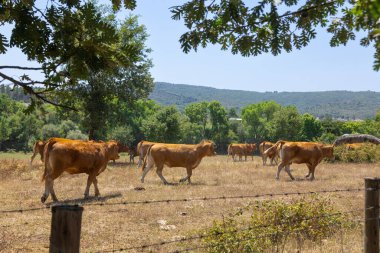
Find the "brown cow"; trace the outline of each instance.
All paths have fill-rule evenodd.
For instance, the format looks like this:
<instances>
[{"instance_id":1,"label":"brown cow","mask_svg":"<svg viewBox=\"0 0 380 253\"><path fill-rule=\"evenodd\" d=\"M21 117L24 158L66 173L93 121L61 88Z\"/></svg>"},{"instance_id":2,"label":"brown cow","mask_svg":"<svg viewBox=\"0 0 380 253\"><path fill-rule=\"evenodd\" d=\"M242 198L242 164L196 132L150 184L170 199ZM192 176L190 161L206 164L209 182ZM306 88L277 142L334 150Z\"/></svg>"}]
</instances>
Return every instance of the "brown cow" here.
<instances>
[{"instance_id":1,"label":"brown cow","mask_svg":"<svg viewBox=\"0 0 380 253\"><path fill-rule=\"evenodd\" d=\"M349 144L345 144L347 150L356 150L362 147L363 147L364 143L351 143Z\"/></svg>"},{"instance_id":2,"label":"brown cow","mask_svg":"<svg viewBox=\"0 0 380 253\"><path fill-rule=\"evenodd\" d=\"M116 142L118 147L118 153L126 153L128 152L129 154L129 147L126 145L121 143L121 142L114 140L109 140L115 142ZM115 163L115 159L113 159L113 163Z\"/></svg>"},{"instance_id":3,"label":"brown cow","mask_svg":"<svg viewBox=\"0 0 380 253\"><path fill-rule=\"evenodd\" d=\"M239 161L243 160L242 159L242 156L245 156L245 161L247 161L247 157L248 155L252 155L252 161L253 159L253 153L256 149L256 144L230 144L228 147L228 155L231 155L234 162L235 160L235 155L238 155L239 157Z\"/></svg>"},{"instance_id":4,"label":"brown cow","mask_svg":"<svg viewBox=\"0 0 380 253\"><path fill-rule=\"evenodd\" d=\"M32 165L32 163L34 159L37 154L40 154L40 157L41 161L44 161L44 147L46 143L45 141L39 140L40 141L36 141L33 147L33 154L31 158L30 165L31 167Z\"/></svg>"},{"instance_id":5,"label":"brown cow","mask_svg":"<svg viewBox=\"0 0 380 253\"><path fill-rule=\"evenodd\" d=\"M139 155L137 151L137 147L132 147L130 148L128 154L129 152L129 162L134 164L134 157Z\"/></svg>"},{"instance_id":6,"label":"brown cow","mask_svg":"<svg viewBox=\"0 0 380 253\"><path fill-rule=\"evenodd\" d=\"M306 163L306 164L310 172L305 176L311 180L314 180L314 174L316 166L321 162L324 157L333 158L333 145L325 145L320 143L310 142L294 142L278 141L277 143L265 152L273 151L273 149L278 149L280 154L281 162L278 167L278 170L276 175L276 179L279 179L279 175L283 167L285 167L285 170L293 181L294 179L290 171L290 165L293 163L299 164Z\"/></svg>"},{"instance_id":7,"label":"brown cow","mask_svg":"<svg viewBox=\"0 0 380 253\"><path fill-rule=\"evenodd\" d=\"M156 142L152 142L141 140L137 145L136 149L139 156L139 160L137 165L138 167L142 165L145 157L147 153L149 148L153 145L157 143Z\"/></svg>"},{"instance_id":8,"label":"brown cow","mask_svg":"<svg viewBox=\"0 0 380 253\"><path fill-rule=\"evenodd\" d=\"M270 164L271 166L275 164L274 163L277 165L278 154L277 150L273 150L273 152L265 153L265 151L272 147L274 144L274 143L267 141L263 141L259 146L259 150L262 158L263 164L263 166L265 166L267 161L268 156L270 159Z\"/></svg>"},{"instance_id":9,"label":"brown cow","mask_svg":"<svg viewBox=\"0 0 380 253\"><path fill-rule=\"evenodd\" d=\"M169 184L163 176L162 172L164 165L171 167L185 167L187 171L187 176L179 180L181 182L188 180L189 185L191 181L192 170L196 168L200 163L204 156L212 156L216 154L214 150L215 149L215 145L212 141L206 140L195 145L183 144L155 144L150 147L146 156L144 160L143 169L143 173L141 178L141 182L143 182L146 175L149 171L151 169L156 165L157 169L156 172L165 185Z\"/></svg>"},{"instance_id":10,"label":"brown cow","mask_svg":"<svg viewBox=\"0 0 380 253\"><path fill-rule=\"evenodd\" d=\"M87 185L84 194L85 198L88 198L90 185L93 183L95 188L95 196L100 196L96 177L105 170L108 162L110 160L119 158L117 143L113 141L107 142L100 142L86 141L51 138L44 147L45 169L42 180L45 180L45 191L41 198L41 202L44 203L51 192L53 201L58 201L53 188L53 181L57 178L65 171L71 174L87 173L88 175Z\"/></svg>"}]
</instances>

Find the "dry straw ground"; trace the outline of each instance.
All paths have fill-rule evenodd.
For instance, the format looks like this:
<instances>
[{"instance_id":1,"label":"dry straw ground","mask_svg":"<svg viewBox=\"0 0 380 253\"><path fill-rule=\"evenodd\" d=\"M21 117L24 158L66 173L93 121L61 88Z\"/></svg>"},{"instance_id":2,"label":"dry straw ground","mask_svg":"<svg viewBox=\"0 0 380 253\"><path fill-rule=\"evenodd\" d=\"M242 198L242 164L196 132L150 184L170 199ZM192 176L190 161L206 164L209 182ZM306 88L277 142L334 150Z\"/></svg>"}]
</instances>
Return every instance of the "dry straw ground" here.
<instances>
[{"instance_id":1,"label":"dry straw ground","mask_svg":"<svg viewBox=\"0 0 380 253\"><path fill-rule=\"evenodd\" d=\"M233 162L224 155L214 157L206 157L194 171L191 185L184 184L165 187L153 170L148 174L144 184L140 183L141 169L137 169L135 165L128 165L124 156L115 165L110 163L107 170L98 177L99 187L102 197L84 203L110 203L126 201L172 199L202 197L249 195L268 193L297 192L358 188L364 187L364 177L374 177L380 175L380 164L335 164L321 163L316 170L316 180L312 182L302 179L306 173L306 165L296 165L292 167L293 174L298 180L292 182L283 171L279 181L274 180L276 167L262 166L260 157L244 162ZM141 245L173 240L192 234L197 230L211 225L214 220L220 220L226 215L249 203L253 199L228 199L226 200L199 201L130 205L84 206L82 225L81 252L104 252ZM28 162L29 156L18 155L17 158L0 157L0 210L41 207L40 198L44 188L41 179L44 165L38 160L31 169ZM48 252L51 212L48 208L36 211L17 213L0 213L0 252ZM316 244L307 244L301 252L362 252L362 231L360 227L352 232L342 231L340 235ZM82 198L86 182L86 175L71 175L65 174L55 181L55 190L59 199L79 203L84 202ZM323 194L334 200L338 211L346 211L364 208L363 203L364 191ZM127 251L130 252L167 252L199 245L199 242L195 241L188 244L178 243ZM168 181L176 182L187 173L184 168L165 168L163 172ZM164 230L160 227L159 220L165 220L172 229ZM352 219L363 219L363 211L351 213ZM297 252L291 241L286 248L286 252ZM144 187L145 190L137 191L135 187ZM91 195L95 194L91 188Z\"/></svg>"}]
</instances>

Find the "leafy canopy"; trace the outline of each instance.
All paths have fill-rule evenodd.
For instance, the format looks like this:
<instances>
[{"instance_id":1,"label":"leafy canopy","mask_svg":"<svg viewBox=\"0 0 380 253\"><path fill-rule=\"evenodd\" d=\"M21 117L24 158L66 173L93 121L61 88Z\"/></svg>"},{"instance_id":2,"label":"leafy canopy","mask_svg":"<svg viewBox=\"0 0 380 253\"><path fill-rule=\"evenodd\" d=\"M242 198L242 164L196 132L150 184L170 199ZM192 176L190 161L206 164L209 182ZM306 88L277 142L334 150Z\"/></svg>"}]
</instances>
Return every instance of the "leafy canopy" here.
<instances>
[{"instance_id":1,"label":"leafy canopy","mask_svg":"<svg viewBox=\"0 0 380 253\"><path fill-rule=\"evenodd\" d=\"M378 71L380 66L380 2L372 0L309 0L305 1L295 0L263 0L258 2L254 1L232 0L190 0L181 5L172 7L171 11L173 20L183 19L188 31L181 36L180 41L183 51L187 53L192 49L196 51L200 45L205 48L207 44L219 44L222 50L230 50L234 54L239 53L244 56L258 55L264 53L270 52L274 55L279 55L282 51L291 52L294 48L299 49L308 45L310 41L316 37L316 27L327 28L327 32L332 34L330 45L334 47L341 45L346 45L348 41L356 38L355 32L362 31L366 34L361 40L361 45L366 46L373 44L375 48L375 57L374 69Z\"/></svg>"},{"instance_id":2,"label":"leafy canopy","mask_svg":"<svg viewBox=\"0 0 380 253\"><path fill-rule=\"evenodd\" d=\"M26 1L19 1L1 0L0 5L0 25L13 24L13 29L9 38L0 32L0 54L5 54L12 47L17 47L25 54L28 60L37 62L38 67L14 66L4 65L0 66L0 78L23 88L25 92L32 95L32 102L43 101L58 105L55 101L49 98L49 92L70 85L75 85L77 81L86 79L91 72L106 71L111 71L119 67L128 67L139 55L139 50L132 45L126 43L122 48L115 24L104 18L102 13L92 1L69 0L51 0L44 3L32 0ZM29 71L42 72L44 77L41 81L30 77ZM15 69L25 71L28 73L15 78L8 72ZM124 7L129 8L135 8L135 1L124 0ZM121 7L121 1L112 0L115 11Z\"/></svg>"}]
</instances>

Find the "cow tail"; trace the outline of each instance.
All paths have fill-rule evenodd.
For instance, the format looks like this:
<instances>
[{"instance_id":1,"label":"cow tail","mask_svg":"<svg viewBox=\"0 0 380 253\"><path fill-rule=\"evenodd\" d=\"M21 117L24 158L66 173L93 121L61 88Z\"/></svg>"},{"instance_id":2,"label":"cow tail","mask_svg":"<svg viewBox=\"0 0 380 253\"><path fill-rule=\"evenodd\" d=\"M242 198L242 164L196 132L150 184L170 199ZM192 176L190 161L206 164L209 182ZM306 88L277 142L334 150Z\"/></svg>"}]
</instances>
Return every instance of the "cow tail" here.
<instances>
[{"instance_id":1,"label":"cow tail","mask_svg":"<svg viewBox=\"0 0 380 253\"><path fill-rule=\"evenodd\" d=\"M227 161L229 157L231 154L232 156L231 148L232 144L229 144L227 151Z\"/></svg>"},{"instance_id":2,"label":"cow tail","mask_svg":"<svg viewBox=\"0 0 380 253\"><path fill-rule=\"evenodd\" d=\"M142 170L143 172L144 170L144 169L147 163L148 156L149 156L151 152L151 148L153 147L153 145L149 147L143 161Z\"/></svg>"},{"instance_id":3,"label":"cow tail","mask_svg":"<svg viewBox=\"0 0 380 253\"><path fill-rule=\"evenodd\" d=\"M41 179L42 183L45 180L48 173L48 167L50 167L49 162L49 154L52 148L52 146L57 142L55 141L49 140L45 146L44 149L44 167L44 172Z\"/></svg>"}]
</instances>

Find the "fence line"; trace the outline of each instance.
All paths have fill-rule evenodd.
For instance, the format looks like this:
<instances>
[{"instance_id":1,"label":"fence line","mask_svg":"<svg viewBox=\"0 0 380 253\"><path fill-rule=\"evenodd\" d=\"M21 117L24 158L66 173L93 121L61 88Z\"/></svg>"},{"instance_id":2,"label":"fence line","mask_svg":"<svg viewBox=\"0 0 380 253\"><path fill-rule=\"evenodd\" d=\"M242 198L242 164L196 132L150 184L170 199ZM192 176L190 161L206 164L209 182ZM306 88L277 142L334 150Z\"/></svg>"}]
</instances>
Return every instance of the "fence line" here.
<instances>
[{"instance_id":1,"label":"fence line","mask_svg":"<svg viewBox=\"0 0 380 253\"><path fill-rule=\"evenodd\" d=\"M191 236L174 240L157 242L155 243L136 246L132 246L123 248L101 251L104 252L115 252L119 251L138 250L138 249L142 250L151 247L163 246L164 245L189 241L202 239L210 235L194 235L196 236ZM342 212L338 212L330 214L326 214L318 216L311 217L293 220L296 221L305 221L318 219L326 217L330 217L339 215L344 214L352 213L376 208L380 208L380 206L373 207L351 210ZM266 228L272 226L272 224L267 224L265 225L252 226L235 230L230 232L239 232L246 231L254 229L262 228ZM196 249L199 247L195 248L192 248L185 251L173 251L176 252L184 252ZM360 219L355 219L354 222L360 221L364 222L366 220ZM285 222L276 224L278 226L286 224ZM213 235L221 235L224 233L215 233ZM278 232L275 234L279 234Z\"/></svg>"},{"instance_id":2,"label":"fence line","mask_svg":"<svg viewBox=\"0 0 380 253\"><path fill-rule=\"evenodd\" d=\"M185 198L179 199L172 199L152 200L148 200L128 201L108 203L103 202L99 203L82 203L81 206L104 206L127 205L131 205L165 203L183 202L198 201L226 200L229 199L250 199L266 197L292 196L297 195L307 195L329 193L352 192L358 192L366 190L365 188L353 188L351 189L343 189L325 190L317 191L297 192L275 193L269 193L250 195L228 196L206 197ZM21 208L8 210L0 210L0 213L21 213L31 211L35 211L48 209L52 206L55 206L54 202L52 205L47 205L44 207L27 208L25 209ZM378 190L372 188L368 190ZM70 204L69 202L64 204ZM80 204L79 202L75 204Z\"/></svg>"}]
</instances>

